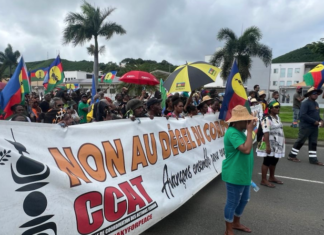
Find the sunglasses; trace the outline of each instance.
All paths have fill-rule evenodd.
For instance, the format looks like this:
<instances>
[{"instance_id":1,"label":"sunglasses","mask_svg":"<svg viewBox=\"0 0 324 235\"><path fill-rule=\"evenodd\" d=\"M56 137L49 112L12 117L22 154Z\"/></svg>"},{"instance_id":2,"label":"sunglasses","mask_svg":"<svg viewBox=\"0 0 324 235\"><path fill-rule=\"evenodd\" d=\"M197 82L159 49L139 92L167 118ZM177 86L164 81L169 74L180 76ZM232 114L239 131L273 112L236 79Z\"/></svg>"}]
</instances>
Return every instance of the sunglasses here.
<instances>
[{"instance_id":1,"label":"sunglasses","mask_svg":"<svg viewBox=\"0 0 324 235\"><path fill-rule=\"evenodd\" d=\"M64 105L62 104L58 104L57 107L62 107Z\"/></svg>"},{"instance_id":2,"label":"sunglasses","mask_svg":"<svg viewBox=\"0 0 324 235\"><path fill-rule=\"evenodd\" d=\"M272 108L279 109L280 109L280 106L275 106Z\"/></svg>"}]
</instances>

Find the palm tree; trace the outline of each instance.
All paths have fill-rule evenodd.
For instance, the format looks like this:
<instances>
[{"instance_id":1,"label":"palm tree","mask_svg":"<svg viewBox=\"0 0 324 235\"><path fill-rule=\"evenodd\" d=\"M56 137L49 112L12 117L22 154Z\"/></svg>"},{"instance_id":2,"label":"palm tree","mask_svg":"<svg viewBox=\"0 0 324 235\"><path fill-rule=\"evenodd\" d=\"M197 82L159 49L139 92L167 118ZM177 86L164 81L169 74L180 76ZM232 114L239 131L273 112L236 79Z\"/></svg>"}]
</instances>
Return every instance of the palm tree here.
<instances>
[{"instance_id":1,"label":"palm tree","mask_svg":"<svg viewBox=\"0 0 324 235\"><path fill-rule=\"evenodd\" d=\"M93 56L95 53L95 47L92 43L89 47L87 47L88 54ZM100 48L98 50L98 54L103 55L104 55L106 50L105 46L100 46Z\"/></svg>"},{"instance_id":2,"label":"palm tree","mask_svg":"<svg viewBox=\"0 0 324 235\"><path fill-rule=\"evenodd\" d=\"M258 42L261 40L262 36L260 29L254 26L246 29L240 37L238 38L232 30L228 28L224 28L219 31L217 37L218 40L225 40L225 44L223 48L215 52L213 56L209 62L216 66L221 66L221 76L225 81L230 73L233 61L235 57L237 58L239 69L240 74L243 81L246 81L247 78L251 77L249 70L252 62L251 57L256 56L260 58L264 63L267 67L271 63L272 57L272 53L271 49L267 46Z\"/></svg>"},{"instance_id":3,"label":"palm tree","mask_svg":"<svg viewBox=\"0 0 324 235\"><path fill-rule=\"evenodd\" d=\"M65 19L67 25L63 32L63 43L66 44L71 43L75 46L80 45L82 46L86 41L90 41L94 37L94 47L92 51L94 56L94 74L95 78L98 78L98 66L99 62L98 57L99 52L98 37L101 36L105 37L108 41L114 34L119 34L121 35L126 33L122 26L117 24L114 22L105 23L104 21L116 8L109 8L101 10L99 7L96 8L90 4L85 1L81 7L82 13L76 13L70 12ZM98 86L98 79L95 79L96 90Z\"/></svg>"},{"instance_id":4,"label":"palm tree","mask_svg":"<svg viewBox=\"0 0 324 235\"><path fill-rule=\"evenodd\" d=\"M4 52L0 52L0 61L1 65L0 70L1 74L5 69L9 67L9 72L10 78L12 75L12 67L17 65L18 63L18 61L17 61L20 56L20 52L18 51L13 51L12 47L9 43L8 45Z\"/></svg>"}]
</instances>

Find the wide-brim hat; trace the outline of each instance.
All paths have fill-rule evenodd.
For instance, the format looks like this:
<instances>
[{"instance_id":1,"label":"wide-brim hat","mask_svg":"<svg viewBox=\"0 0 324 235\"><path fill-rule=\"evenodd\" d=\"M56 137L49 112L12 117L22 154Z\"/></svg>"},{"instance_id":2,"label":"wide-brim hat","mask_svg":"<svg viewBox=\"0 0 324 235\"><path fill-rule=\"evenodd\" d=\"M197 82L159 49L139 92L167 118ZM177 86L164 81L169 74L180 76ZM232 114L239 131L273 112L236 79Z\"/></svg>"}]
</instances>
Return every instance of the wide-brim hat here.
<instances>
[{"instance_id":1,"label":"wide-brim hat","mask_svg":"<svg viewBox=\"0 0 324 235\"><path fill-rule=\"evenodd\" d=\"M203 97L202 103L206 102L210 100L211 100L213 99L209 96L207 95Z\"/></svg>"},{"instance_id":2,"label":"wide-brim hat","mask_svg":"<svg viewBox=\"0 0 324 235\"><path fill-rule=\"evenodd\" d=\"M307 96L311 95L312 92L318 92L318 95L321 95L323 91L320 89L316 89L313 87L312 87L306 92L308 93L304 94L304 97L309 97Z\"/></svg>"},{"instance_id":3,"label":"wide-brim hat","mask_svg":"<svg viewBox=\"0 0 324 235\"><path fill-rule=\"evenodd\" d=\"M259 91L258 94L259 96L266 95L265 91L261 90L263 91Z\"/></svg>"},{"instance_id":4,"label":"wide-brim hat","mask_svg":"<svg viewBox=\"0 0 324 235\"><path fill-rule=\"evenodd\" d=\"M226 121L229 122L235 122L242 121L257 120L257 118L251 115L247 109L247 108L241 105L236 105L232 110L232 117Z\"/></svg>"},{"instance_id":5,"label":"wide-brim hat","mask_svg":"<svg viewBox=\"0 0 324 235\"><path fill-rule=\"evenodd\" d=\"M258 101L257 102L256 98L252 98L250 101L250 103L257 103Z\"/></svg>"}]
</instances>

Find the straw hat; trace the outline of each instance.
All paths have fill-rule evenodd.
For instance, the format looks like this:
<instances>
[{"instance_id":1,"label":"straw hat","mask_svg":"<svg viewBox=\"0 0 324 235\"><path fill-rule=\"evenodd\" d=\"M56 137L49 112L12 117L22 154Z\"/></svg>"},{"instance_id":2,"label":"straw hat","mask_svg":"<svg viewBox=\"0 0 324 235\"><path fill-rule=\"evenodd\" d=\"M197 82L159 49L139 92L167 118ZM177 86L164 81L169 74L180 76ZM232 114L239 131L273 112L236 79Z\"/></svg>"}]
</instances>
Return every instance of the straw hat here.
<instances>
[{"instance_id":1,"label":"straw hat","mask_svg":"<svg viewBox=\"0 0 324 235\"><path fill-rule=\"evenodd\" d=\"M312 87L306 92L308 93L304 94L304 97L309 97L307 96L311 95L311 93L315 91L316 93L317 91L318 95L322 94L323 91L320 89L316 89L313 87Z\"/></svg>"},{"instance_id":2,"label":"straw hat","mask_svg":"<svg viewBox=\"0 0 324 235\"><path fill-rule=\"evenodd\" d=\"M265 91L261 90L263 91L259 91L258 94L259 96L266 95Z\"/></svg>"},{"instance_id":3,"label":"straw hat","mask_svg":"<svg viewBox=\"0 0 324 235\"><path fill-rule=\"evenodd\" d=\"M208 101L208 100L212 100L212 98L207 95L203 97L202 103Z\"/></svg>"},{"instance_id":4,"label":"straw hat","mask_svg":"<svg viewBox=\"0 0 324 235\"><path fill-rule=\"evenodd\" d=\"M247 108L241 105L236 105L232 110L232 117L226 121L229 122L236 122L241 121L256 120L257 118L253 116L248 112Z\"/></svg>"},{"instance_id":5,"label":"straw hat","mask_svg":"<svg viewBox=\"0 0 324 235\"><path fill-rule=\"evenodd\" d=\"M253 98L249 101L252 103L259 102L255 99L257 98Z\"/></svg>"}]
</instances>

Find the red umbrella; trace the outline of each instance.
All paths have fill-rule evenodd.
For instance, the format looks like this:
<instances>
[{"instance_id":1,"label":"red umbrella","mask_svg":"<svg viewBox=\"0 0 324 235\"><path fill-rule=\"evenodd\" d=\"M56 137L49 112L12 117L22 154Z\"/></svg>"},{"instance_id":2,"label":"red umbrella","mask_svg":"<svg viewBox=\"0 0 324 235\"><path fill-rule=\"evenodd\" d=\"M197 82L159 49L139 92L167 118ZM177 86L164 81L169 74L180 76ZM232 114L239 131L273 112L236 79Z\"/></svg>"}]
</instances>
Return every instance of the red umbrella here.
<instances>
[{"instance_id":1,"label":"red umbrella","mask_svg":"<svg viewBox=\"0 0 324 235\"><path fill-rule=\"evenodd\" d=\"M4 88L6 85L6 83L0 82L0 90L4 89Z\"/></svg>"},{"instance_id":2,"label":"red umbrella","mask_svg":"<svg viewBox=\"0 0 324 235\"><path fill-rule=\"evenodd\" d=\"M131 71L129 72L124 74L119 80L126 83L130 83L142 85L158 85L160 82L151 74L147 72L141 71Z\"/></svg>"}]
</instances>

